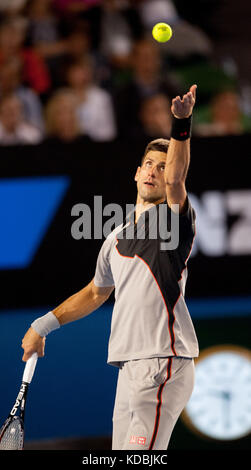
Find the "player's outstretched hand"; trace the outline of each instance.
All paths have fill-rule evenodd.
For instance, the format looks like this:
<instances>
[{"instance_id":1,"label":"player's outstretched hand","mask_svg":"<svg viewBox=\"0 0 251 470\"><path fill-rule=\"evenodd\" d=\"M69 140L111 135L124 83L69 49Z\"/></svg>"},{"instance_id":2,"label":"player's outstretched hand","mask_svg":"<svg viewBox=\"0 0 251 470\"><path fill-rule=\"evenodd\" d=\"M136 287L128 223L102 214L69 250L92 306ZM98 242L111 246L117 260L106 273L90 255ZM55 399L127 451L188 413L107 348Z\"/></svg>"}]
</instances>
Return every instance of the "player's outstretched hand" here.
<instances>
[{"instance_id":1,"label":"player's outstretched hand","mask_svg":"<svg viewBox=\"0 0 251 470\"><path fill-rule=\"evenodd\" d=\"M24 353L22 359L25 363L34 352L37 352L39 358L44 356L45 342L45 337L41 337L31 326L26 333L22 341L22 348L24 349Z\"/></svg>"},{"instance_id":2,"label":"player's outstretched hand","mask_svg":"<svg viewBox=\"0 0 251 470\"><path fill-rule=\"evenodd\" d=\"M189 117L192 113L194 105L195 105L196 97L196 93L197 85L195 84L190 87L190 88L189 92L184 95L183 94L182 100L180 96L176 96L172 101L171 111L175 117L181 119Z\"/></svg>"}]
</instances>

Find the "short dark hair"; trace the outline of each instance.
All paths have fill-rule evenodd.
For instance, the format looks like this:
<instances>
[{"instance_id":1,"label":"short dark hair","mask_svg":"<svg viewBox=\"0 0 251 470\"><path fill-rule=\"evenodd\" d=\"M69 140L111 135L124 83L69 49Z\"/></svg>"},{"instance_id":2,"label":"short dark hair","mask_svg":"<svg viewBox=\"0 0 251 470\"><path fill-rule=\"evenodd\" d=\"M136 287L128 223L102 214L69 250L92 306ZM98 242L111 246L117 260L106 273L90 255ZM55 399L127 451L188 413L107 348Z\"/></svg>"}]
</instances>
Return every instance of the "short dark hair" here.
<instances>
[{"instance_id":1,"label":"short dark hair","mask_svg":"<svg viewBox=\"0 0 251 470\"><path fill-rule=\"evenodd\" d=\"M143 162L145 157L149 151L157 151L165 153L167 153L170 141L167 139L162 138L158 138L148 143L148 145L146 146L144 154L141 160L141 165Z\"/></svg>"}]
</instances>

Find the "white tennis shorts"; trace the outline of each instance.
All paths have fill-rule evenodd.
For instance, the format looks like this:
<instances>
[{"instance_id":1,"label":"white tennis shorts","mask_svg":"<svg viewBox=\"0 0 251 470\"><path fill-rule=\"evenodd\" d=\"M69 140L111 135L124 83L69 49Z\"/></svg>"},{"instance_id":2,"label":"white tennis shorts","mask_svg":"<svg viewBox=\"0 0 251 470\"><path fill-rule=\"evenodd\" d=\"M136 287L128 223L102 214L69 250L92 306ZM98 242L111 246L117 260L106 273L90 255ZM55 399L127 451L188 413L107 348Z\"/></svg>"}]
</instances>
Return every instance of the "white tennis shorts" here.
<instances>
[{"instance_id":1,"label":"white tennis shorts","mask_svg":"<svg viewBox=\"0 0 251 470\"><path fill-rule=\"evenodd\" d=\"M166 357L168 358L155 358L134 360L120 363L116 394L113 417L113 429L112 450L166 450L174 427L182 411L190 398L194 385L194 361L190 358Z\"/></svg>"}]
</instances>

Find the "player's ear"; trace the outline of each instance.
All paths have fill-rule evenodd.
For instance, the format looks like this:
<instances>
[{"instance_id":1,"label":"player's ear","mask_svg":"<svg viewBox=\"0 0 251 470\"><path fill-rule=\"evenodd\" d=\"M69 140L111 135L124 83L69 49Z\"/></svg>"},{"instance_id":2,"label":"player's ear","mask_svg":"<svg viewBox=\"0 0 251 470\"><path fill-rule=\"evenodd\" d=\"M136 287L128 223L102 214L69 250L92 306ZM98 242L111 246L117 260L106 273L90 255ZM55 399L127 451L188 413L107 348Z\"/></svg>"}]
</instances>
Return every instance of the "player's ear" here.
<instances>
[{"instance_id":1,"label":"player's ear","mask_svg":"<svg viewBox=\"0 0 251 470\"><path fill-rule=\"evenodd\" d=\"M134 179L137 183L139 176L141 168L142 167L138 166Z\"/></svg>"}]
</instances>

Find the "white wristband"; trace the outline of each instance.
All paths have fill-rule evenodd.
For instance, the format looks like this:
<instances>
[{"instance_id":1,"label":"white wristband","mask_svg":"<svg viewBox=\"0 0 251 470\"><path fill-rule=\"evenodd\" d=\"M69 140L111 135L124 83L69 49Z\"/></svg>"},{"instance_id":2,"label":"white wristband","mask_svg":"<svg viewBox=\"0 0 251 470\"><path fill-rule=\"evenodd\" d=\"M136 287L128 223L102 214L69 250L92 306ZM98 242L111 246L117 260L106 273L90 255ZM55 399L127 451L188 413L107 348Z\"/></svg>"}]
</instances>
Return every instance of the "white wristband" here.
<instances>
[{"instance_id":1,"label":"white wristband","mask_svg":"<svg viewBox=\"0 0 251 470\"><path fill-rule=\"evenodd\" d=\"M49 312L43 316L36 319L31 325L32 328L42 337L46 336L51 332L59 328L60 328L60 324L58 320L51 310L50 312Z\"/></svg>"}]
</instances>

